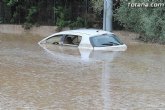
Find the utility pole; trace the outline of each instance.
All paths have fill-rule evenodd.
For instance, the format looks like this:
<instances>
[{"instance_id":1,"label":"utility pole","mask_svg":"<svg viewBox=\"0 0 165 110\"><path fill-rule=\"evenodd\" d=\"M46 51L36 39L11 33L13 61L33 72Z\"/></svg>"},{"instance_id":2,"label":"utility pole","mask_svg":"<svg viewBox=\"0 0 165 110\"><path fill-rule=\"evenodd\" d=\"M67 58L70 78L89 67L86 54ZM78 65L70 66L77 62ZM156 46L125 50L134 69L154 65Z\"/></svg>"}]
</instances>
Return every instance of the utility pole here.
<instances>
[{"instance_id":1,"label":"utility pole","mask_svg":"<svg viewBox=\"0 0 165 110\"><path fill-rule=\"evenodd\" d=\"M108 31L112 31L112 22L113 8L113 0L104 0L104 9L103 22L103 30Z\"/></svg>"}]
</instances>

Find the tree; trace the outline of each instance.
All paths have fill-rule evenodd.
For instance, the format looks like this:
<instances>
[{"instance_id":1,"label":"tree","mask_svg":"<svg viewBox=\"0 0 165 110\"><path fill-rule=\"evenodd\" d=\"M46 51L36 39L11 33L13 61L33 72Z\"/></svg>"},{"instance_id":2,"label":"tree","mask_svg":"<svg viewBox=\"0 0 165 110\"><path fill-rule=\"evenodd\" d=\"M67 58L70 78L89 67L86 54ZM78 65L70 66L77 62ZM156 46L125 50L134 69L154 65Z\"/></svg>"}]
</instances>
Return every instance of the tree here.
<instances>
[{"instance_id":1,"label":"tree","mask_svg":"<svg viewBox=\"0 0 165 110\"><path fill-rule=\"evenodd\" d=\"M73 27L92 27L94 23L94 21L97 21L93 18L99 18L100 20L100 17L96 17L92 16L92 18L88 12L88 4L90 0L3 0L4 9L5 16L3 16L0 18L0 22L6 23L17 24L26 24L23 26L27 29L28 29L33 25L56 25L60 27L64 27L68 26ZM7 22L3 22L3 19L7 20L5 21ZM94 15L93 10L91 13Z\"/></svg>"}]
</instances>

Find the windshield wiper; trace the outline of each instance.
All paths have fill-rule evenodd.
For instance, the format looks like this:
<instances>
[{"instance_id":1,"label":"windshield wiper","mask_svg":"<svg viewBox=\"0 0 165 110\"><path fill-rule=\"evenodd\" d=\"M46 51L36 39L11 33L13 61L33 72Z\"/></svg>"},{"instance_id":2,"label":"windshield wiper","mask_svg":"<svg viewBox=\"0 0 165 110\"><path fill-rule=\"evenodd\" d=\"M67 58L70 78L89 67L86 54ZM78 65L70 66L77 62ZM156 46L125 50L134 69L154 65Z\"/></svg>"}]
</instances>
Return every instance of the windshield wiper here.
<instances>
[{"instance_id":1,"label":"windshield wiper","mask_svg":"<svg viewBox=\"0 0 165 110\"><path fill-rule=\"evenodd\" d=\"M105 43L101 45L107 45L111 46L116 45L120 45L118 43L112 42L107 42L109 43Z\"/></svg>"}]
</instances>

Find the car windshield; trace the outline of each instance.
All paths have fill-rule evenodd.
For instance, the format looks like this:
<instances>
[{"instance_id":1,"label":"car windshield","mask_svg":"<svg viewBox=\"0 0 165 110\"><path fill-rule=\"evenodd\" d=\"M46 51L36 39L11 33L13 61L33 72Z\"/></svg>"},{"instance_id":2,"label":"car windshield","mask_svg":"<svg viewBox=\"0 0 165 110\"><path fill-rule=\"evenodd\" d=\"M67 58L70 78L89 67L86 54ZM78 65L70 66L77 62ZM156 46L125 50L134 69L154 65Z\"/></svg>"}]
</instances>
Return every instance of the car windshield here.
<instances>
[{"instance_id":1,"label":"car windshield","mask_svg":"<svg viewBox=\"0 0 165 110\"><path fill-rule=\"evenodd\" d=\"M90 38L90 41L94 48L95 47L100 47L111 46L122 45L123 44L117 36L113 34L104 34L102 35L101 35L93 37Z\"/></svg>"}]
</instances>

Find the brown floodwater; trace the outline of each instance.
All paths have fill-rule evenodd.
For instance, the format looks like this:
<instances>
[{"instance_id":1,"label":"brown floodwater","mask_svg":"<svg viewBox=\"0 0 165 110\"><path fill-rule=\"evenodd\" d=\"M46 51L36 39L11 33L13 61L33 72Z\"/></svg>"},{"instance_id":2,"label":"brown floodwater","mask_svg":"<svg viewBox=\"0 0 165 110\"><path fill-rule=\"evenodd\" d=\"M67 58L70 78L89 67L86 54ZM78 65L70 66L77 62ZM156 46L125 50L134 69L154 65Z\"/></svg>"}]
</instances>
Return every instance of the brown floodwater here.
<instances>
[{"instance_id":1,"label":"brown floodwater","mask_svg":"<svg viewBox=\"0 0 165 110\"><path fill-rule=\"evenodd\" d=\"M61 47L53 45L42 45L40 46L36 43L43 38L35 35L16 35L0 34L0 110L120 110L164 110L165 108L165 46L153 44L133 43L128 44L128 50L124 52L114 52L98 51L80 50L75 47Z\"/></svg>"}]
</instances>

